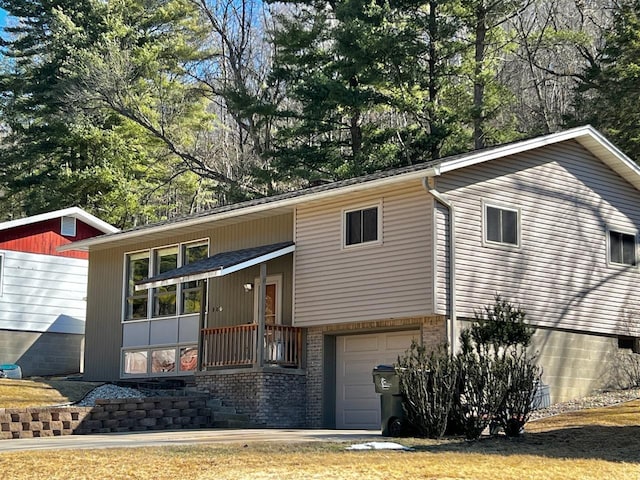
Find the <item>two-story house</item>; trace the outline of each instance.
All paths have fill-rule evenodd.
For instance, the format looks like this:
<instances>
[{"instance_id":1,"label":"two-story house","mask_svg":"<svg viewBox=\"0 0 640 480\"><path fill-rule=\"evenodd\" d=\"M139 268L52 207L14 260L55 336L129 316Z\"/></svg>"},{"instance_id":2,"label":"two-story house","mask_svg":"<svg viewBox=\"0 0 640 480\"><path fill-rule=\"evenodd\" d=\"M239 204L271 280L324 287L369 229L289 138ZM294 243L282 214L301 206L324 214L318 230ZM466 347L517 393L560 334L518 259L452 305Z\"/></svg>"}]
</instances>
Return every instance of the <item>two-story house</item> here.
<instances>
[{"instance_id":1,"label":"two-story house","mask_svg":"<svg viewBox=\"0 0 640 480\"><path fill-rule=\"evenodd\" d=\"M498 293L526 309L529 322L537 327L534 345L554 402L580 396L606 384L615 373L613 360L620 349L636 348L640 332L633 288L639 279L637 246L640 223L640 168L590 126L528 140L220 208L202 214L73 243L73 248L87 248L90 254L85 377L89 380L195 376L195 381L266 425L349 428L378 428L379 405L370 374L375 365L394 362L415 339L433 348L446 343L455 349L460 329Z\"/></svg>"}]
</instances>

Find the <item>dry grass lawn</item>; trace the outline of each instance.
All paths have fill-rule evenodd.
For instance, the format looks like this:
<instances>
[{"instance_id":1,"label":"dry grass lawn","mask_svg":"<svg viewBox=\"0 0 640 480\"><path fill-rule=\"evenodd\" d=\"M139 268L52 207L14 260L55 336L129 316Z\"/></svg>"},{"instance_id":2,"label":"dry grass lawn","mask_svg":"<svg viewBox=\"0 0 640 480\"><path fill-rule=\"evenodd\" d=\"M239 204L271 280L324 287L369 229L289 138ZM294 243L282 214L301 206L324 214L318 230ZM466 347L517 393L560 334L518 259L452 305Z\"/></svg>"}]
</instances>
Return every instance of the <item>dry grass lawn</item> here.
<instances>
[{"instance_id":1,"label":"dry grass lawn","mask_svg":"<svg viewBox=\"0 0 640 480\"><path fill-rule=\"evenodd\" d=\"M100 384L91 382L73 381L58 379L34 379L30 380L24 379L18 380L12 379L0 378L0 408L18 408L47 406L63 404L81 400L87 393Z\"/></svg>"},{"instance_id":2,"label":"dry grass lawn","mask_svg":"<svg viewBox=\"0 0 640 480\"><path fill-rule=\"evenodd\" d=\"M614 407L586 410L545 419L528 424L527 432L521 439L487 438L477 442L452 439L438 441L408 438L400 441L405 445L414 447L415 451L345 451L345 444L327 443L284 444L208 445L156 448L18 452L0 455L0 470L3 479L49 478L54 479L295 479L464 479L484 480L507 479L557 479L640 480L640 400Z\"/></svg>"}]
</instances>

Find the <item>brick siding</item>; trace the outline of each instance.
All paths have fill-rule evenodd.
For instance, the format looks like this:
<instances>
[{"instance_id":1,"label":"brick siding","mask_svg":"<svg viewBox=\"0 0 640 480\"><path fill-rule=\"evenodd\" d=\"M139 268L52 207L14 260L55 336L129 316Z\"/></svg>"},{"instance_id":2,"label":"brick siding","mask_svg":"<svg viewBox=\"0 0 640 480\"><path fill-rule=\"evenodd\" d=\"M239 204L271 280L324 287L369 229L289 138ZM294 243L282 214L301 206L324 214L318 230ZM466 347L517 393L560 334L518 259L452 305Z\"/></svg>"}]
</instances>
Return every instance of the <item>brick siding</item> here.
<instances>
[{"instance_id":1,"label":"brick siding","mask_svg":"<svg viewBox=\"0 0 640 480\"><path fill-rule=\"evenodd\" d=\"M232 371L212 371L198 372L195 377L198 388L208 390L213 397L220 398L224 404L232 405L241 413L247 415L251 422L268 427L289 428L300 428L306 426L305 416L306 412L306 378L304 371L281 368L266 368L262 369L239 369Z\"/></svg>"},{"instance_id":2,"label":"brick siding","mask_svg":"<svg viewBox=\"0 0 640 480\"><path fill-rule=\"evenodd\" d=\"M373 333L377 331L389 331L407 328L420 328L422 344L434 349L443 345L446 341L446 321L444 316L435 316L433 317L421 317L369 322L359 322L348 324L341 324L322 327L312 327L307 329L307 427L312 428L322 428L326 426L323 422L323 366L325 361L323 349L324 336L329 335L339 335L357 333Z\"/></svg>"}]
</instances>

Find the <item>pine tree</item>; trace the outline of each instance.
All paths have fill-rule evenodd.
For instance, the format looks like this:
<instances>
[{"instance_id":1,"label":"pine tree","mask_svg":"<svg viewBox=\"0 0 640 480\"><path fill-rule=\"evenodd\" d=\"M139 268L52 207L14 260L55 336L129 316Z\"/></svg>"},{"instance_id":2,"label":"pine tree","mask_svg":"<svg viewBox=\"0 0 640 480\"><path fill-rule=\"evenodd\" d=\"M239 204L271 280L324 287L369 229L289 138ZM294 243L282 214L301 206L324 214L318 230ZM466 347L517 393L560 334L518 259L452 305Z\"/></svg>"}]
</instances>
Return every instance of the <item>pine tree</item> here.
<instances>
[{"instance_id":1,"label":"pine tree","mask_svg":"<svg viewBox=\"0 0 640 480\"><path fill-rule=\"evenodd\" d=\"M283 123L276 137L275 166L281 174L296 178L346 178L386 168L411 164L439 157L447 139L455 129L456 115L447 104L447 92L452 96L451 79L456 68L452 59L459 53L460 45L455 38L456 24L451 2L405 0L381 2L358 0L344 0L328 3L303 1L293 3L292 12L279 16L280 26L275 38L277 49L273 78L285 82L290 103L279 112Z\"/></svg>"},{"instance_id":2,"label":"pine tree","mask_svg":"<svg viewBox=\"0 0 640 480\"><path fill-rule=\"evenodd\" d=\"M640 92L640 0L628 0L621 3L614 16L612 29L603 46L597 54L589 58L589 63L580 79L576 92L576 116L572 119L572 123L590 123L610 137L617 146L637 162L640 161Z\"/></svg>"}]
</instances>

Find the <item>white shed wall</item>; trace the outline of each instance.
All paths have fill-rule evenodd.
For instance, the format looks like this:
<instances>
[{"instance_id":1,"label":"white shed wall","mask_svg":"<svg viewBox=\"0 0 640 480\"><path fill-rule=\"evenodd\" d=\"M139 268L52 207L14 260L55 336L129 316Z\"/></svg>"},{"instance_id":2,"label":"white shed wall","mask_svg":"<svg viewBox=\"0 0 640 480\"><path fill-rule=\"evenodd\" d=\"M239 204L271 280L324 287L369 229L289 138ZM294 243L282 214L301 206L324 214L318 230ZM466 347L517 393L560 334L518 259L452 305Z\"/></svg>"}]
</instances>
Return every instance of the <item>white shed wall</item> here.
<instances>
[{"instance_id":1,"label":"white shed wall","mask_svg":"<svg viewBox=\"0 0 640 480\"><path fill-rule=\"evenodd\" d=\"M86 307L88 260L2 250L0 253L3 257L2 274L2 286L0 300L0 329L24 331L79 334L84 334Z\"/></svg>"}]
</instances>

